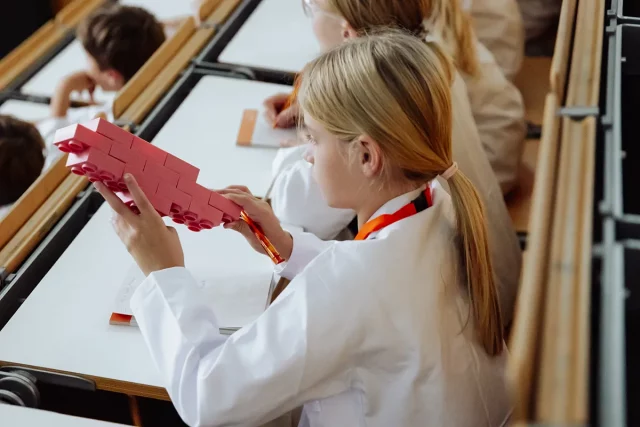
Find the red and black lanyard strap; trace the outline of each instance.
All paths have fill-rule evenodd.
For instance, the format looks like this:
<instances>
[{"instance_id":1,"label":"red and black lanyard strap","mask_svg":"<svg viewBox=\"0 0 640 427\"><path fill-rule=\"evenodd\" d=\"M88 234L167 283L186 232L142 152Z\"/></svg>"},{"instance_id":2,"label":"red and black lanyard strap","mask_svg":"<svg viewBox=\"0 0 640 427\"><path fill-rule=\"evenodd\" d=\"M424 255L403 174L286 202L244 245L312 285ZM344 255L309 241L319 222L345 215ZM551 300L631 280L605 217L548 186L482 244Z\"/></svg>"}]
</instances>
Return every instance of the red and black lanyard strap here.
<instances>
[{"instance_id":1,"label":"red and black lanyard strap","mask_svg":"<svg viewBox=\"0 0 640 427\"><path fill-rule=\"evenodd\" d=\"M367 222L358 233L354 240L366 240L369 235L382 229L396 222L423 211L432 206L432 196L430 188L428 186L419 196L403 207L399 210L392 214L387 214L379 216Z\"/></svg>"}]
</instances>

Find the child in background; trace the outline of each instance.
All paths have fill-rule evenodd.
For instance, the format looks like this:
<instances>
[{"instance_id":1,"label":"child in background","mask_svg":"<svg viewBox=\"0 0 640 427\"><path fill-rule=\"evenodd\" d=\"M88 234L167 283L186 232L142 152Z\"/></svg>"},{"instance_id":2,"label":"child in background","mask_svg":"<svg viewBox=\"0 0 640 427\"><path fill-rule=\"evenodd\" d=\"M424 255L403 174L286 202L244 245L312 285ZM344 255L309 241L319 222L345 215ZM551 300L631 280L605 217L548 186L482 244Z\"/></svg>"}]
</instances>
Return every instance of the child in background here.
<instances>
[{"instance_id":1,"label":"child in background","mask_svg":"<svg viewBox=\"0 0 640 427\"><path fill-rule=\"evenodd\" d=\"M42 137L34 125L11 116L0 115L0 220L4 217L11 206L29 187L39 176L43 168L45 160L43 152L45 145Z\"/></svg>"},{"instance_id":2,"label":"child in background","mask_svg":"<svg viewBox=\"0 0 640 427\"><path fill-rule=\"evenodd\" d=\"M78 27L77 36L82 44L87 56L87 68L73 73L64 78L58 85L51 103L51 114L53 119L38 123L45 140L49 139L57 129L73 123L89 120L101 113L105 114L108 120L113 121L112 104L108 103L84 108L69 109L71 93L88 91L90 95L99 86L105 91L114 92L120 90L135 74L162 44L165 40L163 25L149 12L141 8L114 4L99 9L86 18Z\"/></svg>"},{"instance_id":3,"label":"child in background","mask_svg":"<svg viewBox=\"0 0 640 427\"><path fill-rule=\"evenodd\" d=\"M507 357L482 205L472 184L457 168L451 146L452 114L449 89L454 73L443 52L403 33L353 39L309 64L303 73L299 99L312 148L311 159L324 196L331 205L356 211L363 232L355 242L324 242L307 233L286 233L266 203L235 187L222 193L241 206L260 227L286 261L275 270L292 281L258 319L227 338L220 334L215 311L186 267L177 231L166 226L135 181L128 176L124 179L142 214L135 215L101 183L95 185L115 211L114 229L146 277L131 297L131 306L147 347L175 407L187 425L195 426L258 426L304 404L301 427L417 427L502 427L509 421L510 403L504 380ZM241 232L255 249L260 244L240 221L225 225ZM451 196L435 181L438 175L449 183Z\"/></svg>"},{"instance_id":4,"label":"child in background","mask_svg":"<svg viewBox=\"0 0 640 427\"><path fill-rule=\"evenodd\" d=\"M489 51L476 40L470 18L463 10L459 0L435 0L431 3L420 0L366 0L362 3L351 0L305 0L305 8L313 20L313 28L322 49L326 50L349 38L359 36L381 27L392 26L401 28L421 38L429 35L445 44L466 84L472 111L480 136L483 147L504 194L512 190L516 185L526 130L524 118L524 104L518 89L507 79ZM281 110L286 98L279 94L265 101L267 115L280 127L294 126L295 118L295 108Z\"/></svg>"},{"instance_id":5,"label":"child in background","mask_svg":"<svg viewBox=\"0 0 640 427\"><path fill-rule=\"evenodd\" d=\"M513 185L517 172L524 133L520 95L510 82L506 80L486 50L490 62L483 64L468 52L475 52L476 43L467 20L465 36L451 48L458 56L458 69L480 69L478 77L457 72L452 85L453 125L453 151L462 171L467 175L479 192L487 211L490 247L496 275L505 324L511 321L518 287L521 262L521 251L496 176L501 177L502 190ZM333 239L353 221L355 211L329 207L311 173L311 165L302 159L305 146L280 150L274 162L274 182L269 195L274 212L283 223L295 225L324 239ZM320 7L320 3L308 3L313 17L314 30L323 48L328 49L333 45L340 45L343 41L392 24L407 30L423 41L426 36L422 17L430 16L423 0L324 0L325 7L339 7L340 12ZM295 105L287 111L276 114L276 103L267 101L267 113L271 109L271 119L280 124L284 120L291 120L283 124L293 125L297 114ZM474 117L486 120L479 135ZM466 77L476 92L468 91L462 76ZM475 96L475 102L469 102L469 98ZM485 153L490 154L491 165Z\"/></svg>"}]
</instances>

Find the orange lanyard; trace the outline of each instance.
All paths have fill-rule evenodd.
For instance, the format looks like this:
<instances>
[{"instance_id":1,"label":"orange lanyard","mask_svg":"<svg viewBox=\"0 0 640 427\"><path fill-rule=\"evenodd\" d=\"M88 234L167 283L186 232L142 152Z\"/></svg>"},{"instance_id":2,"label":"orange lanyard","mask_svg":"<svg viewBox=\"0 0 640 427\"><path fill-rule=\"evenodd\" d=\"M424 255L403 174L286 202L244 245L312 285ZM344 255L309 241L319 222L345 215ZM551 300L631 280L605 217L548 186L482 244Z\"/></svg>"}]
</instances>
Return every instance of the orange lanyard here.
<instances>
[{"instance_id":1,"label":"orange lanyard","mask_svg":"<svg viewBox=\"0 0 640 427\"><path fill-rule=\"evenodd\" d=\"M395 213L382 215L371 220L364 224L364 225L355 238L355 240L366 240L369 235L396 222L423 211L432 206L432 196L430 188L428 187L418 197L408 204L403 207Z\"/></svg>"}]
</instances>

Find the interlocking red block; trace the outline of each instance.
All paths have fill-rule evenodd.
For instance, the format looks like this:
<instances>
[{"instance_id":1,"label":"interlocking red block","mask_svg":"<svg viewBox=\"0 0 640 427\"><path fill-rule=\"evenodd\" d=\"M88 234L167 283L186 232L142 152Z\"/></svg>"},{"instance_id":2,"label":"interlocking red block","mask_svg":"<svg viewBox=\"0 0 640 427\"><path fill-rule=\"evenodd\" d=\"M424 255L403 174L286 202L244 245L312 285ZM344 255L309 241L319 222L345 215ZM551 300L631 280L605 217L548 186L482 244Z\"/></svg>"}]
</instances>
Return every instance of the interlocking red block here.
<instances>
[{"instance_id":1,"label":"interlocking red block","mask_svg":"<svg viewBox=\"0 0 640 427\"><path fill-rule=\"evenodd\" d=\"M241 207L219 194L204 187L196 182L200 170L194 166L103 119L95 119L83 124L76 124L57 130L53 143L62 151L69 154L67 165L73 173L85 176L92 182L102 182L110 189L136 214L141 214L122 179L126 173L132 174L149 200L160 215L171 217L174 222L185 225L194 232L212 228L224 223L240 219Z\"/></svg>"}]
</instances>

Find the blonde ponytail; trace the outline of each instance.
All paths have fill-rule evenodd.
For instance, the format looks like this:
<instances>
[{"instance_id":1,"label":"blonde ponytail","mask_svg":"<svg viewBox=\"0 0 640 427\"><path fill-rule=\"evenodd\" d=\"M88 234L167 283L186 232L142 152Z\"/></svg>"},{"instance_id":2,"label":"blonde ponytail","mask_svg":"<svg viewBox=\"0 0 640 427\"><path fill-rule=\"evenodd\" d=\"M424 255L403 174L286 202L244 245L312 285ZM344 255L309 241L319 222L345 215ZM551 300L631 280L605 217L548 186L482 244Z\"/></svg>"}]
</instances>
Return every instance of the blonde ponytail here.
<instances>
[{"instance_id":1,"label":"blonde ponytail","mask_svg":"<svg viewBox=\"0 0 640 427\"><path fill-rule=\"evenodd\" d=\"M479 73L479 65L478 54L476 46L476 38L470 15L463 10L460 0L424 0L432 4L432 12L427 19L430 23L428 26L441 34L443 39L455 61L457 68L468 75L475 76Z\"/></svg>"},{"instance_id":2,"label":"blonde ponytail","mask_svg":"<svg viewBox=\"0 0 640 427\"><path fill-rule=\"evenodd\" d=\"M480 341L489 355L496 355L501 353L504 343L502 317L498 299L491 259L489 254L488 237L486 226L484 208L477 192L472 184L464 174L458 172L448 180L452 200L457 216L457 227L459 235L459 251L469 293L474 322Z\"/></svg>"},{"instance_id":3,"label":"blonde ponytail","mask_svg":"<svg viewBox=\"0 0 640 427\"><path fill-rule=\"evenodd\" d=\"M432 31L441 37L457 68L468 75L475 76L479 71L479 64L476 46L476 38L470 16L464 11L460 0L327 0L327 6L329 10L340 15L358 32L362 35L368 34L380 27L394 27L408 32L424 40L427 34Z\"/></svg>"},{"instance_id":4,"label":"blonde ponytail","mask_svg":"<svg viewBox=\"0 0 640 427\"><path fill-rule=\"evenodd\" d=\"M383 181L400 180L404 183L422 184L431 181L446 171L452 163L451 152L452 117L450 88L452 76L452 67L446 54L435 44L424 43L403 31L390 31L386 33L350 40L308 64L302 74L298 97L300 108L346 144L352 144L360 135L367 135L376 141L384 155L384 172L379 178ZM453 202L457 216L461 265L468 291L473 321L479 340L490 356L502 352L503 336L499 304L488 247L487 234L482 204L472 184L459 172L449 180Z\"/></svg>"}]
</instances>

